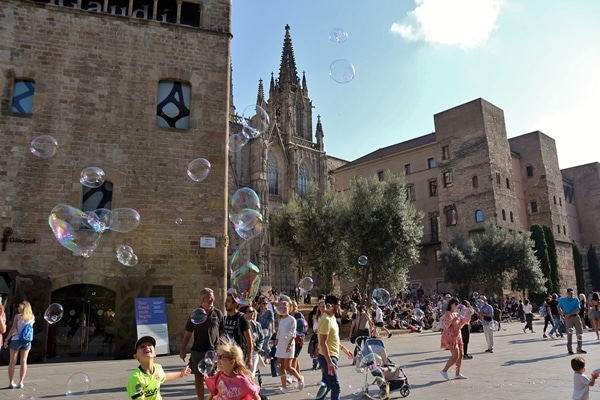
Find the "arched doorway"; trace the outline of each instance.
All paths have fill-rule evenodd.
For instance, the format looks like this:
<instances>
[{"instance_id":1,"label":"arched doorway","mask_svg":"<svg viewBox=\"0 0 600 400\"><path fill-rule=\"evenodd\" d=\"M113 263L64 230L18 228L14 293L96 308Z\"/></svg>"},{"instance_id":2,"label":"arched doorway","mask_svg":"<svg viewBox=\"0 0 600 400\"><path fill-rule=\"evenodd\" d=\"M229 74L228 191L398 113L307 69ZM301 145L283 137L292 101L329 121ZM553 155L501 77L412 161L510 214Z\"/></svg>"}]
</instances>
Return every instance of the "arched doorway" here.
<instances>
[{"instance_id":1,"label":"arched doorway","mask_svg":"<svg viewBox=\"0 0 600 400\"><path fill-rule=\"evenodd\" d=\"M116 296L114 291L104 287L96 285L79 284L65 287L51 293L51 302L62 304L64 312L62 319L53 325L49 325L47 355L49 361L53 359L62 360L75 357L79 360L113 359L114 342L115 302Z\"/></svg>"}]
</instances>

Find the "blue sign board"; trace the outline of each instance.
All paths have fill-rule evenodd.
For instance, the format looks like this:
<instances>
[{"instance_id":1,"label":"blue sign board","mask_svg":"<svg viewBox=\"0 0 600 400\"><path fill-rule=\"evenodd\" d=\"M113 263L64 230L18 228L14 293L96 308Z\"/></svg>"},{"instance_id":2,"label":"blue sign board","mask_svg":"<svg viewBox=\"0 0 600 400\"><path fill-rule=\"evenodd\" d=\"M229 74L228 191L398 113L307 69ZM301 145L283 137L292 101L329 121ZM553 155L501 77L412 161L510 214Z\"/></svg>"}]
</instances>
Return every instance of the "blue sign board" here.
<instances>
[{"instance_id":1,"label":"blue sign board","mask_svg":"<svg viewBox=\"0 0 600 400\"><path fill-rule=\"evenodd\" d=\"M135 301L136 323L138 326L143 325L150 325L163 324L167 323L166 305L164 297L158 297L156 298L136 298Z\"/></svg>"}]
</instances>

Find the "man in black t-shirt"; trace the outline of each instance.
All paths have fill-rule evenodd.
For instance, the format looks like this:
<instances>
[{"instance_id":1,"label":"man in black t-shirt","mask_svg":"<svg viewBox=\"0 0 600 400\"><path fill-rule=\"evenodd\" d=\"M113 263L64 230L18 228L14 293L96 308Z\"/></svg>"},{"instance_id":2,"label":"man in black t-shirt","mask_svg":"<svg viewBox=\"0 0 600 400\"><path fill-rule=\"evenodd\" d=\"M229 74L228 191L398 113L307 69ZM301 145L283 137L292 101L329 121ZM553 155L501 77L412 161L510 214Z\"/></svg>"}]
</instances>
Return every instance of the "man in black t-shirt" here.
<instances>
[{"instance_id":1,"label":"man in black t-shirt","mask_svg":"<svg viewBox=\"0 0 600 400\"><path fill-rule=\"evenodd\" d=\"M554 325L549 334L550 338L555 339L554 333L563 337L563 335L559 329L559 325L561 321L561 317L558 308L558 294L553 294L552 299L548 302L549 310L546 311L552 316Z\"/></svg>"},{"instance_id":2,"label":"man in black t-shirt","mask_svg":"<svg viewBox=\"0 0 600 400\"><path fill-rule=\"evenodd\" d=\"M200 293L201 299L201 307L206 311L207 317L206 321L200 324L194 324L189 317L186 323L184 334L181 345L180 354L181 359L185 361L186 355L186 348L193 334L193 343L189 360L189 366L195 377L195 386L196 394L199 400L204 400L204 375L198 371L198 363L205 358L205 353L209 351L215 351L219 343L219 331L223 318L223 313L218 309L214 308L214 293L212 289L208 288L204 288Z\"/></svg>"},{"instance_id":3,"label":"man in black t-shirt","mask_svg":"<svg viewBox=\"0 0 600 400\"><path fill-rule=\"evenodd\" d=\"M244 354L245 362L248 367L252 366L251 357L252 354L251 349L253 348L252 335L249 323L244 317L244 314L238 311L238 300L234 293L228 293L225 302L225 306L226 314L222 321L220 328L221 332L240 346Z\"/></svg>"}]
</instances>

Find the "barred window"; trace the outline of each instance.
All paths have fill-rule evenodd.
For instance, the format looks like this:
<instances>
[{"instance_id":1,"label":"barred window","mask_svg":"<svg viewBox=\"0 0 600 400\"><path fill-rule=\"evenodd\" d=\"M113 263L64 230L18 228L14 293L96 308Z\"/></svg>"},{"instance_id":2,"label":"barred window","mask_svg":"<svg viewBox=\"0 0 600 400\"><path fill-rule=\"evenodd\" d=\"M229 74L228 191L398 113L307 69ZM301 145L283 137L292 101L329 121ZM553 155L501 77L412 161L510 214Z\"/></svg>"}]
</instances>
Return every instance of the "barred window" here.
<instances>
[{"instance_id":1,"label":"barred window","mask_svg":"<svg viewBox=\"0 0 600 400\"><path fill-rule=\"evenodd\" d=\"M173 304L173 287L170 285L153 285L151 290L150 293L149 297L164 297L165 299L165 303L168 304Z\"/></svg>"}]
</instances>

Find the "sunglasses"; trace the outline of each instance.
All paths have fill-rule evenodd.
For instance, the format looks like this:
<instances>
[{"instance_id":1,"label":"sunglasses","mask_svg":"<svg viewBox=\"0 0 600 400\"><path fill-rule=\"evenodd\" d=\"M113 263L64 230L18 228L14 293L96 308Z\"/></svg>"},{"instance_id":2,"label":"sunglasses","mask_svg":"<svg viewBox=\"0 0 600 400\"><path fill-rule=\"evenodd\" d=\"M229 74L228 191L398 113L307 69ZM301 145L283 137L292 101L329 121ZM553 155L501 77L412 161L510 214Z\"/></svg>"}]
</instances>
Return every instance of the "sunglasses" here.
<instances>
[{"instance_id":1,"label":"sunglasses","mask_svg":"<svg viewBox=\"0 0 600 400\"><path fill-rule=\"evenodd\" d=\"M227 355L223 354L220 354L216 357L218 361L223 360L231 360L231 357Z\"/></svg>"},{"instance_id":2,"label":"sunglasses","mask_svg":"<svg viewBox=\"0 0 600 400\"><path fill-rule=\"evenodd\" d=\"M245 313L254 313L254 310L253 309L249 309L248 311L247 309Z\"/></svg>"}]
</instances>

